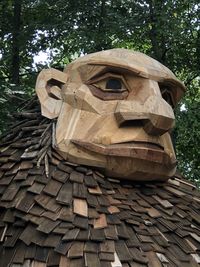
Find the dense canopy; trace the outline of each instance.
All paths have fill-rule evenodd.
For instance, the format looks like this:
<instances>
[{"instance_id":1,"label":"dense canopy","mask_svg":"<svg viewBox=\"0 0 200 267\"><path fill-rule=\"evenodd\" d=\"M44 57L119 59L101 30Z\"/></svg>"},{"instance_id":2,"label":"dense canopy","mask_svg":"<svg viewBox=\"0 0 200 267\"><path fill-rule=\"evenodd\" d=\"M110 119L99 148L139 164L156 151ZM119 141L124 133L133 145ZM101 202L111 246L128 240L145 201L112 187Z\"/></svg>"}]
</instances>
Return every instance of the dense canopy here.
<instances>
[{"instance_id":1,"label":"dense canopy","mask_svg":"<svg viewBox=\"0 0 200 267\"><path fill-rule=\"evenodd\" d=\"M36 0L32 1L22 0L1 0L0 5L0 86L0 113L1 117L0 124L0 132L4 131L10 122L9 114L19 109L22 101L34 93L34 86L37 74L43 68L50 66L61 69L73 59L80 55L111 48L122 47L143 52L153 57L169 68L185 83L187 90L185 97L176 109L177 125L173 135L180 168L183 174L197 183L200 179L200 174L198 161L200 154L198 147L200 140L199 118L200 86L200 79L199 74L200 62L199 1L195 0L166 0L162 1L158 0L135 1L127 0L103 0L99 1L85 0L68 1ZM45 62L36 62L36 55L41 55L41 50L49 56Z\"/></svg>"}]
</instances>

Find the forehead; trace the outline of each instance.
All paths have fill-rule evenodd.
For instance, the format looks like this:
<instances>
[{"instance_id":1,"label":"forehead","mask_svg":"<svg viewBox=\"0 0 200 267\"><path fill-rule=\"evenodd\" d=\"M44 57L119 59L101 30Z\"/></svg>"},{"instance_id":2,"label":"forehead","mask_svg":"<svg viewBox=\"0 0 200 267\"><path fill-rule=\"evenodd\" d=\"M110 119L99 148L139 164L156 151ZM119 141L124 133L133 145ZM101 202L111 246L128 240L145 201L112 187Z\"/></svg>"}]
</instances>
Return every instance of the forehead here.
<instances>
[{"instance_id":1,"label":"forehead","mask_svg":"<svg viewBox=\"0 0 200 267\"><path fill-rule=\"evenodd\" d=\"M85 81L103 72L109 71L125 73L128 72L133 74L133 75L153 80L159 82L163 86L167 86L176 96L177 103L179 101L185 91L185 87L182 82L178 80L174 74L166 67L157 61L146 55L142 53L129 50L125 49L112 49L110 50L102 51L84 56L79 58L67 66L64 71L73 76L73 73L77 73L75 75L76 78L78 72L81 77L81 81Z\"/></svg>"}]
</instances>

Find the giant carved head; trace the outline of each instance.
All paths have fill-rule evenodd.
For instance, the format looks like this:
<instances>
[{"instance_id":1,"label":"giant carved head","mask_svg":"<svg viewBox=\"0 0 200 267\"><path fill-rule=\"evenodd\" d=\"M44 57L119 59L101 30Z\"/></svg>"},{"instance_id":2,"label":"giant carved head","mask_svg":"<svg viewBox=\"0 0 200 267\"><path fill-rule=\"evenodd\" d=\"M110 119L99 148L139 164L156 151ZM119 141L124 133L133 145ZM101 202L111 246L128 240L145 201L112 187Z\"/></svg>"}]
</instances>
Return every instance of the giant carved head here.
<instances>
[{"instance_id":1,"label":"giant carved head","mask_svg":"<svg viewBox=\"0 0 200 267\"><path fill-rule=\"evenodd\" d=\"M176 159L170 136L170 132L174 126L174 107L180 99L185 89L183 84L178 80L170 70L155 60L141 53L123 49L113 49L84 56L69 64L63 72L54 69L44 70L40 73L37 80L36 89L41 105L43 115L51 119L57 118L55 137L56 143L55 147L66 160L76 163L99 168L111 177L136 180L164 180L174 175L176 168Z\"/></svg>"}]
</instances>

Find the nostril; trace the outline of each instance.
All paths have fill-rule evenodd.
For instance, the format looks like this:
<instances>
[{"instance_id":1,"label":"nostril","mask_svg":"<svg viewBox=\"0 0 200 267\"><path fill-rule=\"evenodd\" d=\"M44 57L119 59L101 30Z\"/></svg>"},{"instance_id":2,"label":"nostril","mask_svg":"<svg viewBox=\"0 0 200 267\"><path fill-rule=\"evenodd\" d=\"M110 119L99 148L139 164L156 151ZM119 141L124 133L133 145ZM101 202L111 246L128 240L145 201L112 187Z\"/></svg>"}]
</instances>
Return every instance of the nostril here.
<instances>
[{"instance_id":1,"label":"nostril","mask_svg":"<svg viewBox=\"0 0 200 267\"><path fill-rule=\"evenodd\" d=\"M146 122L147 119L148 121L148 118L145 113L141 113L139 114L135 112L131 112L117 111L119 112L115 112L115 117L119 127L143 127Z\"/></svg>"},{"instance_id":2,"label":"nostril","mask_svg":"<svg viewBox=\"0 0 200 267\"><path fill-rule=\"evenodd\" d=\"M119 127L121 128L122 127L143 127L144 123L144 121L139 119L137 120L124 120L124 121L120 123Z\"/></svg>"}]
</instances>

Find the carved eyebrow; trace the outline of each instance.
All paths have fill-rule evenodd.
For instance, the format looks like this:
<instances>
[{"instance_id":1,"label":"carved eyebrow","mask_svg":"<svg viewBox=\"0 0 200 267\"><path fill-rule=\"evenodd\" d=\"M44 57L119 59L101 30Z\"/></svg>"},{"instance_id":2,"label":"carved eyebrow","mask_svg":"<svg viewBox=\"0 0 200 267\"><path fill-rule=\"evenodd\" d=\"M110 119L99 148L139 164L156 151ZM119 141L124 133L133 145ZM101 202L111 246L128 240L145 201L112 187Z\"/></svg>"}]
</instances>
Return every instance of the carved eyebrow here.
<instances>
[{"instance_id":1,"label":"carved eyebrow","mask_svg":"<svg viewBox=\"0 0 200 267\"><path fill-rule=\"evenodd\" d=\"M118 73L116 72L123 74L127 74L125 73L139 77L148 78L150 78L148 73L146 73L142 67L140 70L138 66L138 68L131 66L127 65L123 65L123 62L119 63L109 62L103 61L105 62L99 62L95 61L94 62L86 63L91 66L101 67L99 68L103 67L107 69L109 70L107 71L112 71Z\"/></svg>"},{"instance_id":2,"label":"carved eyebrow","mask_svg":"<svg viewBox=\"0 0 200 267\"><path fill-rule=\"evenodd\" d=\"M88 66L94 66L99 67L99 73L98 71L94 74L89 77L88 76L88 80L95 78L98 76L102 75L108 72L120 75L130 74L134 76L141 77L141 75L139 75L140 71L135 70L134 72L133 69L131 69L127 67L119 66L107 65L99 63L89 63Z\"/></svg>"}]
</instances>

